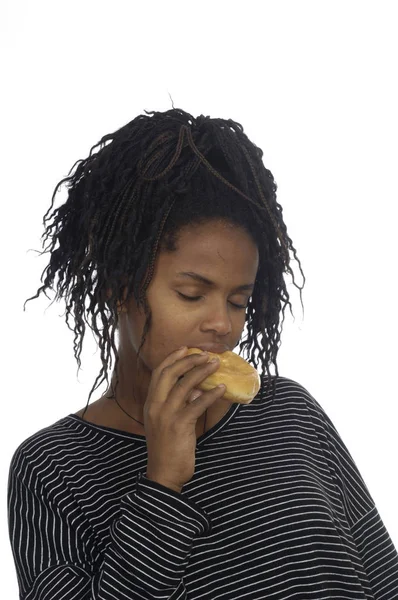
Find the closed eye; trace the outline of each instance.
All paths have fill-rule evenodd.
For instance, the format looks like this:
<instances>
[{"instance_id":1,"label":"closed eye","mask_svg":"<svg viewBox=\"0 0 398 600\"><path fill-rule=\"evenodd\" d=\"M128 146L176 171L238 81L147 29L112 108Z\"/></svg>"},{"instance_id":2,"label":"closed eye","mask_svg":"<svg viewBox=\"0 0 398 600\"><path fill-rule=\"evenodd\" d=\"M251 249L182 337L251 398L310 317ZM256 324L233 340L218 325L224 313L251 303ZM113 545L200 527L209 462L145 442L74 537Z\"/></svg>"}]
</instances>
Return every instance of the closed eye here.
<instances>
[{"instance_id":1,"label":"closed eye","mask_svg":"<svg viewBox=\"0 0 398 600\"><path fill-rule=\"evenodd\" d=\"M181 294L183 293L177 292L181 298L182 297L184 300L188 301L193 302L197 301L201 299L201 296L197 297L191 297ZM230 304L239 310L244 310L248 307L240 305L239 305L232 303Z\"/></svg>"}]
</instances>

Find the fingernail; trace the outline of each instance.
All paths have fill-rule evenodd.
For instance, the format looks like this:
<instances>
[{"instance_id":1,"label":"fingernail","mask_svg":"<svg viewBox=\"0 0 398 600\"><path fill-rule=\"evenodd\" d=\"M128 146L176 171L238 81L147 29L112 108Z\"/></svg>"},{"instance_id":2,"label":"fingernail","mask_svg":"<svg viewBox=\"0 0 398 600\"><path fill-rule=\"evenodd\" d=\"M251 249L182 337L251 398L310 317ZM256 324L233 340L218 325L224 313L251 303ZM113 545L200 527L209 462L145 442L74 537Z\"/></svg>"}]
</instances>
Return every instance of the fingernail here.
<instances>
[{"instance_id":1,"label":"fingernail","mask_svg":"<svg viewBox=\"0 0 398 600\"><path fill-rule=\"evenodd\" d=\"M199 391L198 391L194 393L193 392L192 396L189 401L190 403L194 402L197 398L201 396L203 392Z\"/></svg>"}]
</instances>

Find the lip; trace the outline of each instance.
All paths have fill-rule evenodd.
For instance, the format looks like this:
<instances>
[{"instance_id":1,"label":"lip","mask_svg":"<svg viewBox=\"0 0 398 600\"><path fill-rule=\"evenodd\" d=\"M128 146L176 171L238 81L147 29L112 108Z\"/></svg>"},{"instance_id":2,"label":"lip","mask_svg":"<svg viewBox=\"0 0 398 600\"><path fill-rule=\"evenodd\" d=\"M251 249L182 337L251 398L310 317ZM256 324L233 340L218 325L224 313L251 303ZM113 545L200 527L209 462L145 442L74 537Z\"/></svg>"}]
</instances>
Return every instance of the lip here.
<instances>
[{"instance_id":1,"label":"lip","mask_svg":"<svg viewBox=\"0 0 398 600\"><path fill-rule=\"evenodd\" d=\"M229 346L224 344L205 343L203 344L195 344L187 347L194 347L202 350L203 351L208 351L214 353L220 354L231 349L230 348Z\"/></svg>"}]
</instances>

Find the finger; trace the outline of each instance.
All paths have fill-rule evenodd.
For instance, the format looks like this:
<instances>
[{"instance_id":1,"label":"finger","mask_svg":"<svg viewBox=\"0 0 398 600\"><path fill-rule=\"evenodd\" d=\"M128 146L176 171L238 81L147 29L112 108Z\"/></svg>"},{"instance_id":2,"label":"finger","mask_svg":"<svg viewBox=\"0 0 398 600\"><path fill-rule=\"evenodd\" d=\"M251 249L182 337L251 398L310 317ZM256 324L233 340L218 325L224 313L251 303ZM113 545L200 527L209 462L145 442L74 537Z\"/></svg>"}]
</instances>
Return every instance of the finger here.
<instances>
[{"instance_id":1,"label":"finger","mask_svg":"<svg viewBox=\"0 0 398 600\"><path fill-rule=\"evenodd\" d=\"M215 401L221 398L225 394L226 388L225 384L221 384L217 386L206 392L202 392L200 396L187 402L186 405L189 410L188 415L196 420L202 416L207 409L214 404Z\"/></svg>"},{"instance_id":2,"label":"finger","mask_svg":"<svg viewBox=\"0 0 398 600\"><path fill-rule=\"evenodd\" d=\"M203 367L210 358L208 355L192 354L183 358L168 366L163 367L161 371L157 374L156 391L157 389L156 397L153 398L153 403L162 403L169 401L174 402L178 405L185 404L189 394L195 386L197 387L196 383L200 383L204 378L214 370L214 364L208 367L199 376L192 378L192 373L197 372L198 367Z\"/></svg>"},{"instance_id":3,"label":"finger","mask_svg":"<svg viewBox=\"0 0 398 600\"><path fill-rule=\"evenodd\" d=\"M203 364L198 364L193 368L186 372L183 377L179 377L174 385L171 386L172 392L168 397L167 401L178 405L183 403L185 404L194 389L199 389L199 385L209 376L215 372L220 367L220 361L218 360L214 363L210 362ZM164 376L166 377L174 378L170 368L170 373ZM177 365L173 365L172 370L177 369Z\"/></svg>"},{"instance_id":4,"label":"finger","mask_svg":"<svg viewBox=\"0 0 398 600\"><path fill-rule=\"evenodd\" d=\"M194 388L190 394L189 393L188 402L190 403L194 401L202 395L203 393L200 389Z\"/></svg>"},{"instance_id":5,"label":"finger","mask_svg":"<svg viewBox=\"0 0 398 600\"><path fill-rule=\"evenodd\" d=\"M169 354L160 364L157 368L161 366L166 367L164 366L169 366L173 364L177 361L179 360L186 355L188 349L187 346L183 346L183 347L176 350Z\"/></svg>"},{"instance_id":6,"label":"finger","mask_svg":"<svg viewBox=\"0 0 398 600\"><path fill-rule=\"evenodd\" d=\"M151 402L155 403L162 403L167 400L170 393L179 379L184 377L187 373L196 366L205 363L211 358L207 355L193 354L184 357L184 353L182 353L182 357L177 355L173 363L167 359L160 364L152 373L149 393L152 389L156 389L156 394ZM178 394L179 401L187 398L194 385L191 385L188 389L184 386L184 397Z\"/></svg>"},{"instance_id":7,"label":"finger","mask_svg":"<svg viewBox=\"0 0 398 600\"><path fill-rule=\"evenodd\" d=\"M166 357L152 372L151 380L153 385L156 385L160 374L163 368L168 367L175 363L178 360L185 356L187 351L187 346L178 349L173 352Z\"/></svg>"}]
</instances>

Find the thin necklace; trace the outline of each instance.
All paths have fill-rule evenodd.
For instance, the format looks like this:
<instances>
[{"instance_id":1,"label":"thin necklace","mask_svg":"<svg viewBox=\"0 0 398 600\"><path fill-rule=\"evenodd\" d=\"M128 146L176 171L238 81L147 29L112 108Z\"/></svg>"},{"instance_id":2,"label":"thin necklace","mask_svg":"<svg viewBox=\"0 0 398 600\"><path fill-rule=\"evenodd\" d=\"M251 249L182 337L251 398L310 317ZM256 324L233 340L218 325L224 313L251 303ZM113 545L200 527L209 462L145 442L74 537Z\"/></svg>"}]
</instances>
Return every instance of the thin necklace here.
<instances>
[{"instance_id":1,"label":"thin necklace","mask_svg":"<svg viewBox=\"0 0 398 600\"><path fill-rule=\"evenodd\" d=\"M113 398L119 407L126 415L140 424L144 426L144 424L133 417L120 405L115 396L114 395ZM203 435L205 432L206 426L207 410L207 408L205 412L205 417ZM108 399L112 397L107 397Z\"/></svg>"}]
</instances>

